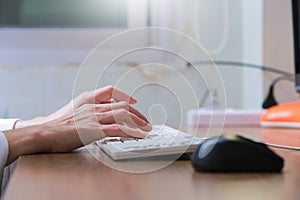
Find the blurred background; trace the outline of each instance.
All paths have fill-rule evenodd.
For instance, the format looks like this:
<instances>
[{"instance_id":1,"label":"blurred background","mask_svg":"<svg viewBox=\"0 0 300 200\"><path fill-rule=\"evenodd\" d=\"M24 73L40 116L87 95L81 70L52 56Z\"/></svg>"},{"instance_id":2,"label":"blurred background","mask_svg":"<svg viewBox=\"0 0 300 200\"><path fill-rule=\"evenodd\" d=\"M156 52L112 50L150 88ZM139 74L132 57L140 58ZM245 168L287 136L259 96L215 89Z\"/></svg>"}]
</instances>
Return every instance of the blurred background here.
<instances>
[{"instance_id":1,"label":"blurred background","mask_svg":"<svg viewBox=\"0 0 300 200\"><path fill-rule=\"evenodd\" d=\"M113 35L132 28L145 27L159 27L177 30L191 37L202 44L215 61L229 61L251 63L258 65L264 65L287 72L293 73L292 24L290 1L274 0L83 0L0 0L0 118L18 117L25 119L41 115L46 115L54 111L72 99L73 87L77 72L88 53L98 44ZM201 84L197 85L199 78L187 72L187 78L192 82L199 102L209 89L215 94L216 106L238 109L259 110L273 80L281 75L252 68L217 65L223 78L226 94L226 105L222 95L218 96L221 89L218 84L205 87ZM177 62L175 57L167 56L157 50L140 55L131 56L114 64L127 68L143 63L155 62L177 67L178 69L189 70L185 62ZM138 105L143 112L147 112L154 96L160 96L160 104L165 105L170 123L178 123L179 119L175 104L158 88L148 88L150 92L145 92L137 97L142 104ZM275 86L275 98L280 103L297 100L293 82L283 80ZM130 46L134 41L129 40L121 43L116 43L104 50L107 55L113 54L115 50ZM109 77L117 79L125 72L118 68L109 72ZM168 77L175 87L184 89L177 77ZM151 79L148 73L137 73L135 79ZM143 44L153 44L152 37L138 38ZM183 95L181 101L187 106L190 101L190 95ZM101 82L99 86L110 84L110 78ZM164 35L156 35L157 40L162 41L166 39ZM194 108L185 107L182 112L184 117L187 111ZM188 49L187 45L182 41L178 45ZM212 83L215 77L213 73L209 78ZM204 102L202 106L207 107L209 103ZM161 116L161 110L155 114ZM193 55L195 62L198 55ZM127 78L128 83L134 79ZM142 103L147 101L147 106Z\"/></svg>"}]
</instances>

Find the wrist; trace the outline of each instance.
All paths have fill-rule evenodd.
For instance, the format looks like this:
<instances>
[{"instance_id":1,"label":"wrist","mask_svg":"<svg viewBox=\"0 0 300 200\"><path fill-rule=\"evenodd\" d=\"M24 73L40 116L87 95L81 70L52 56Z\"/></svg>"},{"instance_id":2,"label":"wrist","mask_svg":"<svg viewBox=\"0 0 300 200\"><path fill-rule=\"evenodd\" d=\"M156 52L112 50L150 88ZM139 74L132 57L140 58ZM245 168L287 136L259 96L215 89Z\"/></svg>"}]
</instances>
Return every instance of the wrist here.
<instances>
[{"instance_id":1,"label":"wrist","mask_svg":"<svg viewBox=\"0 0 300 200\"><path fill-rule=\"evenodd\" d=\"M17 129L8 131L4 131L4 133L7 139L9 146L9 153L7 161L7 164L9 164L18 158L19 156L24 155L47 151L47 147L48 145L44 143L46 142L45 137L48 133L47 129L41 126L29 126L31 127L21 128Z\"/></svg>"}]
</instances>

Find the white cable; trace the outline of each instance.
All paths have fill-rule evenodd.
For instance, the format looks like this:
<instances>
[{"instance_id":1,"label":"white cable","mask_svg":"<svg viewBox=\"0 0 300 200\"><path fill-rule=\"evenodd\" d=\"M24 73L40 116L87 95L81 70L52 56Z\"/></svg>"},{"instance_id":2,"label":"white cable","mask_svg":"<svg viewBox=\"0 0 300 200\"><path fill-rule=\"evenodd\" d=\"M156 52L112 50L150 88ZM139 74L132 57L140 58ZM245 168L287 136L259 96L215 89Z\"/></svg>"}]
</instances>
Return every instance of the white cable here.
<instances>
[{"instance_id":1,"label":"white cable","mask_svg":"<svg viewBox=\"0 0 300 200\"><path fill-rule=\"evenodd\" d=\"M219 46L214 49L209 49L207 50L211 53L209 54L215 55L219 54L225 47L228 41L229 33L229 5L228 0L224 0L223 7L223 36ZM194 21L193 19L194 25L193 27L194 31L196 40L198 40L202 45L201 38L200 29L201 29L199 21L199 16L200 0L195 0L194 13Z\"/></svg>"},{"instance_id":2,"label":"white cable","mask_svg":"<svg viewBox=\"0 0 300 200\"><path fill-rule=\"evenodd\" d=\"M276 144L270 143L261 142L264 144L268 146L277 148L284 149L293 150L300 151L300 147L288 146Z\"/></svg>"}]
</instances>

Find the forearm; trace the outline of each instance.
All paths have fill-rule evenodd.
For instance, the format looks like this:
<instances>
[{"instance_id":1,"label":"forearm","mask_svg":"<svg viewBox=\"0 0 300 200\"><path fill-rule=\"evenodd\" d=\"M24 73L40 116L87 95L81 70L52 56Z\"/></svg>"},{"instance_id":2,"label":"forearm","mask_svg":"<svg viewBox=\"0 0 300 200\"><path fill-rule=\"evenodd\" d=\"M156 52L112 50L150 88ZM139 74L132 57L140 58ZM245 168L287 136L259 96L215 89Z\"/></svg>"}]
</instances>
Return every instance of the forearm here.
<instances>
[{"instance_id":1,"label":"forearm","mask_svg":"<svg viewBox=\"0 0 300 200\"><path fill-rule=\"evenodd\" d=\"M3 131L7 139L9 147L9 154L7 160L7 165L11 163L15 160L20 156L22 155L35 153L40 152L44 152L48 150L44 147L48 147L44 143L47 142L44 138L47 133L46 129L43 129L39 126L33 126L25 128L11 130L7 131Z\"/></svg>"},{"instance_id":2,"label":"forearm","mask_svg":"<svg viewBox=\"0 0 300 200\"><path fill-rule=\"evenodd\" d=\"M14 129L24 128L25 127L39 125L45 123L49 121L48 117L38 117L33 119L27 120L18 120L15 124Z\"/></svg>"},{"instance_id":3,"label":"forearm","mask_svg":"<svg viewBox=\"0 0 300 200\"><path fill-rule=\"evenodd\" d=\"M71 114L72 114L73 110L72 109L72 104L73 100L66 105L57 111L47 116L42 116L38 117L28 120L19 120L16 122L14 127L15 129L38 125L47 123L48 122L58 119L60 117L65 116Z\"/></svg>"}]
</instances>

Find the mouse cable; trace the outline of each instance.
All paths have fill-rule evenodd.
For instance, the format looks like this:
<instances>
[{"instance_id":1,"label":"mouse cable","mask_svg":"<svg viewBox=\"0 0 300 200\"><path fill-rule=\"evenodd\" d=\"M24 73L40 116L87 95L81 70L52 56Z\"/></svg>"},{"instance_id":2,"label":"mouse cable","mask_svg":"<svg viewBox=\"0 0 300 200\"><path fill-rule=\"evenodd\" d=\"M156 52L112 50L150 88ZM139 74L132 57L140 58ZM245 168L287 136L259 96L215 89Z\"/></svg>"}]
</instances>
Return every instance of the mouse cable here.
<instances>
[{"instance_id":1,"label":"mouse cable","mask_svg":"<svg viewBox=\"0 0 300 200\"><path fill-rule=\"evenodd\" d=\"M261 142L262 143L266 145L271 147L283 149L292 150L300 151L300 147L288 146L276 144L271 143Z\"/></svg>"}]
</instances>

